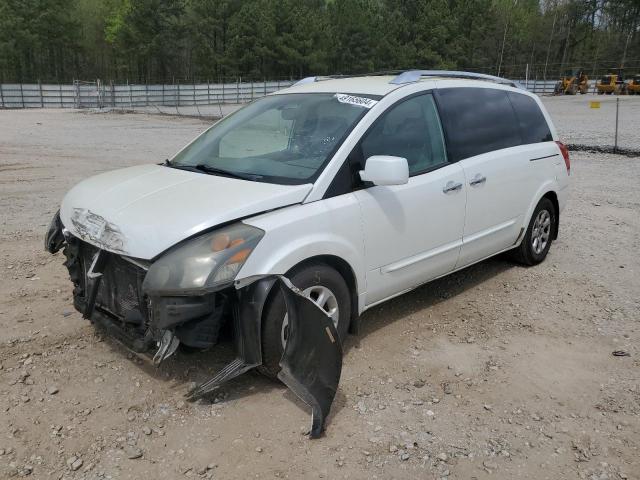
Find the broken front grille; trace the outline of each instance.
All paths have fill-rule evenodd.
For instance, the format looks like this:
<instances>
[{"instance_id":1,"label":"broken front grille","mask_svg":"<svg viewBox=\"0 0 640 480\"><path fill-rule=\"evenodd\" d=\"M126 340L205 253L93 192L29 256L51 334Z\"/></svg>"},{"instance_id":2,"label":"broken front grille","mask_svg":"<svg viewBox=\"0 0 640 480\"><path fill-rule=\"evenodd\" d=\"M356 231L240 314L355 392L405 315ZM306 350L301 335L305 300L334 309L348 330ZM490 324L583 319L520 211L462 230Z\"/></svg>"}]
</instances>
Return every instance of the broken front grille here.
<instances>
[{"instance_id":1,"label":"broken front grille","mask_svg":"<svg viewBox=\"0 0 640 480\"><path fill-rule=\"evenodd\" d=\"M109 315L127 323L142 325L147 317L146 307L142 293L142 284L146 271L141 267L116 254L109 253L107 256L96 296L95 308ZM85 283L87 273L95 256L99 249L83 241L79 241L79 254L83 270Z\"/></svg>"},{"instance_id":2,"label":"broken front grille","mask_svg":"<svg viewBox=\"0 0 640 480\"><path fill-rule=\"evenodd\" d=\"M74 285L74 304L77 310L93 322L106 328L108 332L137 352L147 351L163 338L164 332L171 330L184 345L196 348L208 348L216 344L225 313L230 313L228 301L229 294L221 292L205 292L201 295L158 296L150 298L143 294L142 285L147 271L143 266L117 254L105 251L74 237L68 237L64 252L67 258L66 265Z\"/></svg>"}]
</instances>

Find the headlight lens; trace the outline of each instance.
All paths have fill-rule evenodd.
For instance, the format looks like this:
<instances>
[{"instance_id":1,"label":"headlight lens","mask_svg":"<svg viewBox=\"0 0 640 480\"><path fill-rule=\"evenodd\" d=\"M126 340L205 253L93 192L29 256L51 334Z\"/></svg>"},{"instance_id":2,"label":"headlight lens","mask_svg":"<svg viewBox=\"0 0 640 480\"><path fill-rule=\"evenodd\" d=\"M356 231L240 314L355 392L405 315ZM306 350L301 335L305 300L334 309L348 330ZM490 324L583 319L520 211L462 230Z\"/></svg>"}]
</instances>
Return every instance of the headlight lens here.
<instances>
[{"instance_id":1,"label":"headlight lens","mask_svg":"<svg viewBox=\"0 0 640 480\"><path fill-rule=\"evenodd\" d=\"M161 291L165 293L187 293L191 291L214 290L222 285L232 281L250 254L264 234L262 230L242 223L238 223L211 232L195 238L164 255L150 266L143 284L143 291L150 293Z\"/></svg>"}]
</instances>

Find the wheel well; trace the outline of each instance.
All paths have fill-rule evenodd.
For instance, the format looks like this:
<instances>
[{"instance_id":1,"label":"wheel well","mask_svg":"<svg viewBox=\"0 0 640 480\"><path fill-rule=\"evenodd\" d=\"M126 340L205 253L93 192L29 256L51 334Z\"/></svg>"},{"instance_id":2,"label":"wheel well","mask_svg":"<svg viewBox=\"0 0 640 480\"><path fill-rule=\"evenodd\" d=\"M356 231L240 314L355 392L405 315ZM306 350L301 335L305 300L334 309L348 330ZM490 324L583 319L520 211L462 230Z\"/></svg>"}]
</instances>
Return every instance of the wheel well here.
<instances>
[{"instance_id":1,"label":"wheel well","mask_svg":"<svg viewBox=\"0 0 640 480\"><path fill-rule=\"evenodd\" d=\"M556 193L552 191L548 191L542 198L548 198L552 203L554 207L555 211L555 219L552 238L557 240L559 229L559 219L560 213L558 199Z\"/></svg>"},{"instance_id":2,"label":"wheel well","mask_svg":"<svg viewBox=\"0 0 640 480\"><path fill-rule=\"evenodd\" d=\"M298 270L302 269L311 264L323 263L335 269L344 279L349 289L351 298L351 309L350 332L355 333L358 315L358 293L356 278L351 266L347 262L341 258L333 255L318 255L306 259L291 268L284 276L288 276Z\"/></svg>"}]
</instances>

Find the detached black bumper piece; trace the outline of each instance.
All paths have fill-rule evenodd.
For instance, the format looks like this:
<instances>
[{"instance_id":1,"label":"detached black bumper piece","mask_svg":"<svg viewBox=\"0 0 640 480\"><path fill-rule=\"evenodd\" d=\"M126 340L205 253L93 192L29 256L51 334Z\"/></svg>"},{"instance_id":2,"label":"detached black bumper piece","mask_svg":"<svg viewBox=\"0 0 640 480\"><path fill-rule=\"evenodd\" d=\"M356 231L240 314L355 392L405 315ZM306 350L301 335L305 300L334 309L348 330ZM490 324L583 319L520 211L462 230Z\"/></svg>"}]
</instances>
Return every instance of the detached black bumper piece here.
<instances>
[{"instance_id":1,"label":"detached black bumper piece","mask_svg":"<svg viewBox=\"0 0 640 480\"><path fill-rule=\"evenodd\" d=\"M318 438L322 432L339 384L342 366L342 346L331 317L321 308L306 297L284 277L279 277L280 285L286 302L289 324L289 333L282 358L280 362L281 370L277 377L303 401L312 408L312 425L309 438Z\"/></svg>"},{"instance_id":2,"label":"detached black bumper piece","mask_svg":"<svg viewBox=\"0 0 640 480\"><path fill-rule=\"evenodd\" d=\"M318 438L322 432L340 381L342 365L342 347L332 319L327 313L306 297L285 276L270 276L258 281L243 289L239 290L238 309L234 314L234 332L236 352L236 358L212 378L187 394L192 401L215 390L228 381L261 364L262 360L261 343L261 308L274 282L277 281L285 299L289 322L289 334L280 363L281 370L277 377L312 409L312 425L309 438Z\"/></svg>"}]
</instances>

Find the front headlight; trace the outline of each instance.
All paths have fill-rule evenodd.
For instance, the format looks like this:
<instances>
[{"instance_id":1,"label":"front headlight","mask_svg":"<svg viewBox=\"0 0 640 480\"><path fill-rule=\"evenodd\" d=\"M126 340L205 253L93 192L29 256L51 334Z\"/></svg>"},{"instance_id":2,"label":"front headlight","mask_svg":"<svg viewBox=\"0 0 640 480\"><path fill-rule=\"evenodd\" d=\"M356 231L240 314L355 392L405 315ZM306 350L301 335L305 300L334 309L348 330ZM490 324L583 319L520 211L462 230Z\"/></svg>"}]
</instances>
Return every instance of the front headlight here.
<instances>
[{"instance_id":1,"label":"front headlight","mask_svg":"<svg viewBox=\"0 0 640 480\"><path fill-rule=\"evenodd\" d=\"M250 254L264 234L263 230L241 223L237 223L200 236L188 241L164 255L150 266L143 283L143 292L148 293L158 292L179 294L200 293L204 291L213 291L232 281Z\"/></svg>"}]
</instances>

